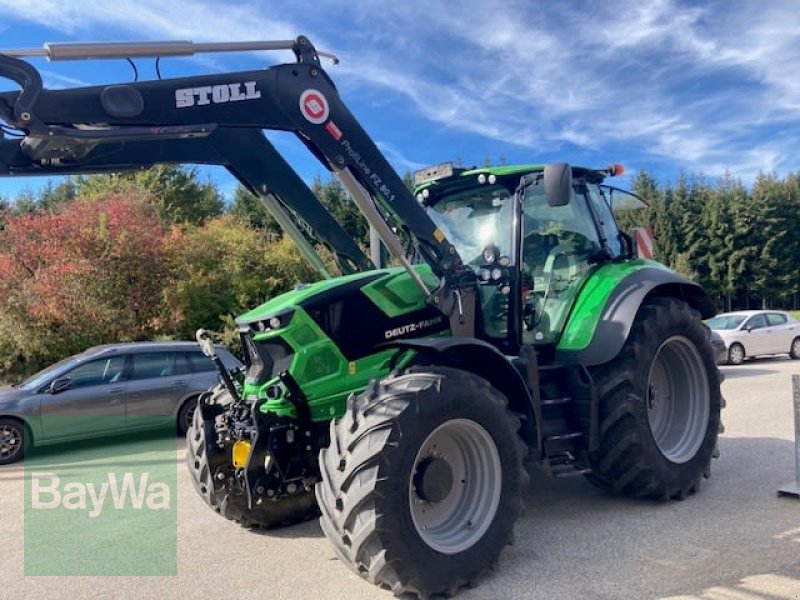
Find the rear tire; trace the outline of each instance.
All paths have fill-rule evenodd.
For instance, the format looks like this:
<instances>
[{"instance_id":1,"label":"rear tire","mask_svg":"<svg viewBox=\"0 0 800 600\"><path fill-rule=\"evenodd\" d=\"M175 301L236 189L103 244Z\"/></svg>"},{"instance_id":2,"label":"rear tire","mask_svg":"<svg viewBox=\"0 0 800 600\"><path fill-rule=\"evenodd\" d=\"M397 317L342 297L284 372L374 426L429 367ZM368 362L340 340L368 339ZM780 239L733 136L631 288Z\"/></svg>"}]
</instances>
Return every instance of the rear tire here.
<instances>
[{"instance_id":1,"label":"rear tire","mask_svg":"<svg viewBox=\"0 0 800 600\"><path fill-rule=\"evenodd\" d=\"M741 344L737 343L733 343L728 350L728 364L733 365L741 365L744 361L746 355L744 348Z\"/></svg>"},{"instance_id":2,"label":"rear tire","mask_svg":"<svg viewBox=\"0 0 800 600\"><path fill-rule=\"evenodd\" d=\"M796 337L792 342L790 349L790 357L795 360L800 359L800 337Z\"/></svg>"},{"instance_id":3,"label":"rear tire","mask_svg":"<svg viewBox=\"0 0 800 600\"><path fill-rule=\"evenodd\" d=\"M671 298L653 298L641 306L623 349L614 360L593 370L600 398L600 450L591 458L593 472L588 478L594 483L629 496L662 499L681 499L697 490L701 477L710 475L710 461L716 453L716 440L721 429L720 413L723 403L720 393L720 381L711 346L698 314L683 301Z\"/></svg>"},{"instance_id":4,"label":"rear tire","mask_svg":"<svg viewBox=\"0 0 800 600\"><path fill-rule=\"evenodd\" d=\"M350 397L346 414L331 423L331 444L320 453L321 481L316 488L323 530L341 561L363 578L397 595L410 594L422 597L455 593L461 586L474 583L497 561L501 551L511 541L513 526L523 508L521 496L529 481L521 460L527 450L518 435L520 420L507 409L507 399L484 379L457 369L421 366L373 384L362 395Z\"/></svg>"},{"instance_id":5,"label":"rear tire","mask_svg":"<svg viewBox=\"0 0 800 600\"><path fill-rule=\"evenodd\" d=\"M246 494L229 488L214 492L213 479L215 473L208 460L207 441L213 431L213 423L205 423L201 410L194 410L192 424L187 433L187 461L194 486L207 505L227 519L247 528L269 528L289 525L314 518L319 514L313 491L303 491L293 496L277 500L270 500L248 509ZM209 403L224 405L232 401L229 393L223 386L218 385L200 399Z\"/></svg>"}]
</instances>

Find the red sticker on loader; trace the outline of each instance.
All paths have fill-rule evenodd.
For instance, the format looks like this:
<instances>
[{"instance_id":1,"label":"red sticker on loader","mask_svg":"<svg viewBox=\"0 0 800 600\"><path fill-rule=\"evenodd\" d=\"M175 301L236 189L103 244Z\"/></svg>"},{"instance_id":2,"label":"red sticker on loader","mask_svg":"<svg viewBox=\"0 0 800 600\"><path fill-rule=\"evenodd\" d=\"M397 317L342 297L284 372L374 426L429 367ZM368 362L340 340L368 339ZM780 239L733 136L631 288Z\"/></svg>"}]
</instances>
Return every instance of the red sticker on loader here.
<instances>
[{"instance_id":1,"label":"red sticker on loader","mask_svg":"<svg viewBox=\"0 0 800 600\"><path fill-rule=\"evenodd\" d=\"M320 124L327 120L329 113L329 107L326 99L320 91L310 89L303 92L300 98L300 108L301 112L306 119L313 124Z\"/></svg>"},{"instance_id":2,"label":"red sticker on loader","mask_svg":"<svg viewBox=\"0 0 800 600\"><path fill-rule=\"evenodd\" d=\"M343 135L341 131L331 119L326 125L325 128L333 138L337 141L339 141Z\"/></svg>"}]
</instances>

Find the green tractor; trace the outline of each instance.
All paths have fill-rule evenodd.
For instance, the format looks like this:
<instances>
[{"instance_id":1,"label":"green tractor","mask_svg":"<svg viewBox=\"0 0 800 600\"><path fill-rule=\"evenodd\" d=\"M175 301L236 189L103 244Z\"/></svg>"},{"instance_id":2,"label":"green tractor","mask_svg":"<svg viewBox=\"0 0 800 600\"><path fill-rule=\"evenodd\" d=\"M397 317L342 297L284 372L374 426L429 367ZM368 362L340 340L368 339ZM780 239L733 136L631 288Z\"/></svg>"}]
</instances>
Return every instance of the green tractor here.
<instances>
[{"instance_id":1,"label":"green tractor","mask_svg":"<svg viewBox=\"0 0 800 600\"><path fill-rule=\"evenodd\" d=\"M322 528L340 559L367 580L398 593L447 593L478 578L509 542L528 481L527 468L534 465L557 477L583 475L600 487L640 498L681 499L695 492L714 455L722 405L718 373L702 321L714 311L702 289L655 262L635 258L630 237L618 231L611 207L630 206L631 196L602 182L617 171L525 165L464 170L444 164L419 177L415 196L474 272L477 288L473 311L462 308L463 318L474 320L475 337L454 336L447 319L429 303L403 268L375 270L301 286L237 318L248 363L240 401L222 387L200 405L188 436L190 470L205 501L228 518L248 526L271 526L306 519L320 507ZM422 264L414 270L433 287L437 278Z\"/></svg>"},{"instance_id":2,"label":"green tractor","mask_svg":"<svg viewBox=\"0 0 800 600\"><path fill-rule=\"evenodd\" d=\"M71 44L0 53L0 76L19 84L21 91L0 93L0 116L9 135L0 139L0 175L24 175L116 171L166 162L221 164L261 199L324 279L281 295L237 318L247 371L235 377L221 366L207 335L197 332L203 350L219 363L221 384L200 399L187 438L188 467L198 492L212 509L243 526L277 527L321 514L320 524L340 559L360 576L397 594L444 595L476 581L498 558L521 511L530 467L558 477L583 476L602 488L639 498L681 499L695 492L715 456L722 404L719 376L703 321L716 312L704 290L654 261L637 259L630 236L618 230L613 211L628 209L632 196L604 183L620 169L589 169L560 164L461 169L445 163L418 174L413 195L344 104L310 40L301 36L297 40L230 44L155 43ZM136 57L232 50L292 50L297 61L252 71L56 90L44 89L40 75L23 57L43 54L52 59ZM293 132L343 184L398 266L383 269L378 251L371 262L261 133L266 128ZM333 277L315 249L325 245L343 276Z\"/></svg>"}]
</instances>

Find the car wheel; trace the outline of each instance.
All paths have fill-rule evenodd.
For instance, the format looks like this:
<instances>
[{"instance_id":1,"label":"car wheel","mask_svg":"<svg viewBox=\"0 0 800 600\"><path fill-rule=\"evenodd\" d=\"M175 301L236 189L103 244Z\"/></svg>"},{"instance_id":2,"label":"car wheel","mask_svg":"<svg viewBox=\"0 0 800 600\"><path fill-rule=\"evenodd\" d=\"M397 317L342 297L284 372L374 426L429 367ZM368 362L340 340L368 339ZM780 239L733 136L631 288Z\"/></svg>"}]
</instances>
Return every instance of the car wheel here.
<instances>
[{"instance_id":1,"label":"car wheel","mask_svg":"<svg viewBox=\"0 0 800 600\"><path fill-rule=\"evenodd\" d=\"M745 356L745 351L742 345L738 343L733 343L730 347L728 351L728 363L732 365L740 365L743 363Z\"/></svg>"},{"instance_id":2,"label":"car wheel","mask_svg":"<svg viewBox=\"0 0 800 600\"><path fill-rule=\"evenodd\" d=\"M795 337L791 344L790 351L790 355L792 359L800 359L800 337Z\"/></svg>"},{"instance_id":3,"label":"car wheel","mask_svg":"<svg viewBox=\"0 0 800 600\"><path fill-rule=\"evenodd\" d=\"M23 458L26 441L26 436L25 425L18 420L5 418L0 420L0 465L8 464L16 462Z\"/></svg>"},{"instance_id":4,"label":"car wheel","mask_svg":"<svg viewBox=\"0 0 800 600\"><path fill-rule=\"evenodd\" d=\"M178 435L185 436L192 424L194 412L197 405L197 397L193 397L186 400L178 411L177 420Z\"/></svg>"}]
</instances>

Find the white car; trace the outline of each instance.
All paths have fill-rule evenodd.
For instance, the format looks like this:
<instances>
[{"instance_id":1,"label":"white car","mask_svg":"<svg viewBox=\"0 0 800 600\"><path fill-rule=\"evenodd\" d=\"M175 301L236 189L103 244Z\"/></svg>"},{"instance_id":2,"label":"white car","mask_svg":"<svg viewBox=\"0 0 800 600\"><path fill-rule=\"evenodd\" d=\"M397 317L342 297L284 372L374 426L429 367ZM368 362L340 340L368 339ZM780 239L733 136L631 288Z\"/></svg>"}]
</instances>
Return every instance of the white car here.
<instances>
[{"instance_id":1,"label":"white car","mask_svg":"<svg viewBox=\"0 0 800 600\"><path fill-rule=\"evenodd\" d=\"M788 354L794 359L800 358L800 322L791 315L783 311L773 310L752 310L719 314L706 322L710 329L718 333L725 343L727 350L727 363L735 365L741 364L745 358L763 355Z\"/></svg>"}]
</instances>

